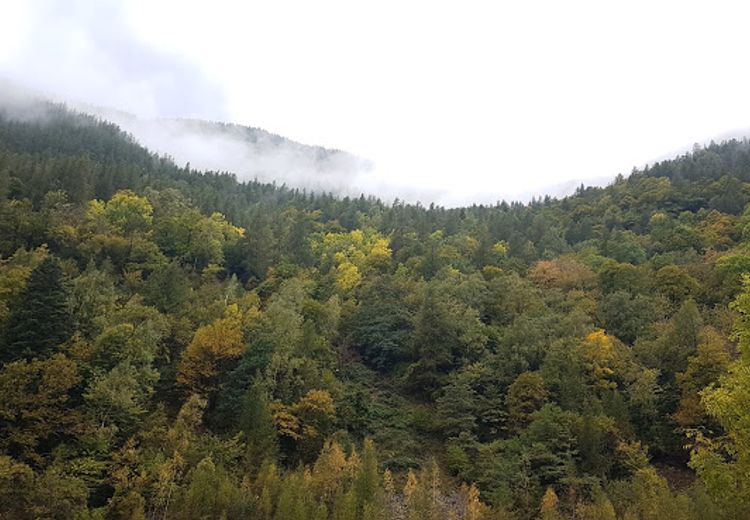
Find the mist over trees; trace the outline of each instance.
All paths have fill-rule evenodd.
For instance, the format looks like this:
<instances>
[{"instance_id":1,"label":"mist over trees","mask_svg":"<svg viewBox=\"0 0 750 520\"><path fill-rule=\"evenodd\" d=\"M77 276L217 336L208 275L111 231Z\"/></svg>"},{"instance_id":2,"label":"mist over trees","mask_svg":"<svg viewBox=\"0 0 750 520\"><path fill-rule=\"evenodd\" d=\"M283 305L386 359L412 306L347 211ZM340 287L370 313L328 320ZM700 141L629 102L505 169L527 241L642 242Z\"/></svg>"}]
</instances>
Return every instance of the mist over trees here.
<instances>
[{"instance_id":1,"label":"mist over trees","mask_svg":"<svg viewBox=\"0 0 750 520\"><path fill-rule=\"evenodd\" d=\"M115 125L56 105L45 107L45 117L21 119L0 115L0 518L51 518L466 519L733 519L750 517L750 371L750 210L750 143L734 140L712 145L617 179L607 188L581 188L571 197L450 209L308 192L180 166L141 147Z\"/></svg>"}]
</instances>

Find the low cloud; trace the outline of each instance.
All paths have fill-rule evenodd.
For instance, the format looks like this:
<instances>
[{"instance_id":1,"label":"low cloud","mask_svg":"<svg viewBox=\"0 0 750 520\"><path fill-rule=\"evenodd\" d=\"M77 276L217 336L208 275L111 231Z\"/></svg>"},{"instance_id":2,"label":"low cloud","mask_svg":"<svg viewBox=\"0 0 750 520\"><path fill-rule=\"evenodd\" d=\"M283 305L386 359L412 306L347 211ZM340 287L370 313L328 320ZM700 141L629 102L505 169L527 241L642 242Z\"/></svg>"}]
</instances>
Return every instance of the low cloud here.
<instances>
[{"instance_id":1,"label":"low cloud","mask_svg":"<svg viewBox=\"0 0 750 520\"><path fill-rule=\"evenodd\" d=\"M347 196L375 195L387 201L432 202L453 206L474 202L493 204L500 194L477 183L468 183L449 189L444 182L416 182L415 179L426 179L434 164L419 160L417 150L412 148L410 165L378 163L346 152L298 143L256 128L209 122L229 119L223 89L186 58L159 50L137 38L121 5L112 0L31 0L23 4L30 14L29 25L9 58L0 61L0 74L51 99L114 122L151 150L172 157L180 166L189 162L194 169L232 172L241 180L256 180ZM6 88L2 91L4 111L17 119L44 118L44 109L29 101L27 94ZM566 195L578 185L578 181L553 187L516 193L505 191L504 196L524 201L541 194ZM459 169L466 170L474 163L468 162ZM439 154L440 149L428 153Z\"/></svg>"},{"instance_id":2,"label":"low cloud","mask_svg":"<svg viewBox=\"0 0 750 520\"><path fill-rule=\"evenodd\" d=\"M221 88L203 76L195 66L181 57L158 50L139 40L128 25L122 7L112 0L30 0L20 5L30 12L29 25L15 44L15 52L0 64L0 70L4 76L51 96L71 102L84 102L117 108L148 117L193 117L221 119L226 117L225 98Z\"/></svg>"},{"instance_id":3,"label":"low cloud","mask_svg":"<svg viewBox=\"0 0 750 520\"><path fill-rule=\"evenodd\" d=\"M170 156L180 165L188 163L195 169L235 173L240 180L259 180L317 191L357 196L363 191L360 187L366 184L373 171L372 162L343 151L302 144L260 129L238 125L198 120L174 119L150 119L110 110L82 105L79 109L115 123L148 148Z\"/></svg>"},{"instance_id":4,"label":"low cloud","mask_svg":"<svg viewBox=\"0 0 750 520\"><path fill-rule=\"evenodd\" d=\"M163 52L139 40L127 24L122 7L110 0L91 2L79 0L32 0L28 6L31 14L30 25L14 56L0 64L0 71L7 79L0 86L2 110L15 119L44 119L46 108L34 98L44 97L114 122L151 150L172 157L179 164L190 163L194 169L234 172L241 180L257 180L313 190L358 196L361 192L376 193L363 177L372 177L372 163L345 152L301 144L256 128L207 122L227 119L226 101L221 88L206 78L199 69L181 57Z\"/></svg>"}]
</instances>

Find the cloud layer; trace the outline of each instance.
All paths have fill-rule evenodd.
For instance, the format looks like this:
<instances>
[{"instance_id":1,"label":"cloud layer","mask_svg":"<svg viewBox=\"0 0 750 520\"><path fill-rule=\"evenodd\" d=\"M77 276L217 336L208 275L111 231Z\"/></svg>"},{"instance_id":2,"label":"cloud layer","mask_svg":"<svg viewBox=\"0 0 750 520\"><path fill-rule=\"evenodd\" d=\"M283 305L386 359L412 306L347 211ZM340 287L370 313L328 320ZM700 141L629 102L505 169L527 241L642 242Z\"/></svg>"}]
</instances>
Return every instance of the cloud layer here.
<instances>
[{"instance_id":1,"label":"cloud layer","mask_svg":"<svg viewBox=\"0 0 750 520\"><path fill-rule=\"evenodd\" d=\"M750 86L750 73L744 63L746 3L720 0L708 3L636 0L618 6L587 0L533 3L469 2L465 4L388 0L367 4L342 0L279 0L275 2L220 0L29 0L4 4L0 27L0 75L71 102L116 108L141 117L122 124L149 147L192 165L234 171L242 178L258 178L310 188L455 205L565 193L580 182L599 183L654 159L750 124L750 105L742 102ZM159 120L165 118L220 120L258 126L300 142L347 150L370 160L308 161L304 147L247 146L231 132L210 132Z\"/></svg>"},{"instance_id":2,"label":"cloud layer","mask_svg":"<svg viewBox=\"0 0 750 520\"><path fill-rule=\"evenodd\" d=\"M161 51L135 37L133 30L127 23L128 18L120 5L112 0L89 1L83 0L31 0L16 6L18 17L26 16L27 26L16 36L13 54L0 63L2 74L49 95L71 102L83 102L116 108L148 117L195 117L211 119L227 118L224 94L219 86L206 78L196 66L178 55ZM14 16L8 15L4 23L12 23Z\"/></svg>"}]
</instances>

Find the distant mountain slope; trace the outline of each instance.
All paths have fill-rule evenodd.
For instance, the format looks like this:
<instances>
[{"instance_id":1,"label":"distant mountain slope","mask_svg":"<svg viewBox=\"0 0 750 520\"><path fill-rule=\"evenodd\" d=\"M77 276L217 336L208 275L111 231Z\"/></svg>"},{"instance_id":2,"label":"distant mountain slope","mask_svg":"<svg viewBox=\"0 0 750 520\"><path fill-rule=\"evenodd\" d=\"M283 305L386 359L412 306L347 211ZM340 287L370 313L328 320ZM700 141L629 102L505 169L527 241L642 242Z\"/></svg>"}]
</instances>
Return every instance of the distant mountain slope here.
<instances>
[{"instance_id":1,"label":"distant mountain slope","mask_svg":"<svg viewBox=\"0 0 750 520\"><path fill-rule=\"evenodd\" d=\"M132 136L139 143L153 152L171 157L178 165L190 164L192 168L211 171L231 172L241 180L255 180L298 188L347 195L360 195L358 177L371 171L373 163L344 151L303 144L258 128L226 123L186 119L148 119L112 109L78 103L71 105L80 120L88 120L93 116L112 123L111 131L116 131L115 125ZM15 86L0 82L0 115L19 122L36 123L63 116L63 104L56 104L36 94ZM19 127L5 138L22 140L26 147L34 141ZM88 142L89 152L97 146ZM67 153L76 153L81 150L71 150Z\"/></svg>"},{"instance_id":2,"label":"distant mountain slope","mask_svg":"<svg viewBox=\"0 0 750 520\"><path fill-rule=\"evenodd\" d=\"M258 128L226 123L189 119L147 119L117 111L82 105L77 108L85 112L92 113L116 124L132 135L147 148L170 156L180 165L189 163L192 167L203 170L234 172L240 180L255 180L320 191L328 191L344 195L359 195L357 178L372 169L372 163L344 151L303 144Z\"/></svg>"}]
</instances>

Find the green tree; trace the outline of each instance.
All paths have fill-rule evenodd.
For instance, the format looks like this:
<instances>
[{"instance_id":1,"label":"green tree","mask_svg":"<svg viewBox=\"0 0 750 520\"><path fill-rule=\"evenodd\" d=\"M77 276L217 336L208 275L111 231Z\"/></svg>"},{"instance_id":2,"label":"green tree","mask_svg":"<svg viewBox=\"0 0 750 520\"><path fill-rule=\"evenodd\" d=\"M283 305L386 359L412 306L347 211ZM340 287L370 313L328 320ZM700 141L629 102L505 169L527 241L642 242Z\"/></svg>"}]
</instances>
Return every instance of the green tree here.
<instances>
[{"instance_id":1,"label":"green tree","mask_svg":"<svg viewBox=\"0 0 750 520\"><path fill-rule=\"evenodd\" d=\"M740 348L741 357L730 365L728 373L720 378L720 386L709 387L702 392L701 403L710 417L717 421L725 432L724 436L715 438L699 435L691 456L690 465L694 468L709 494L728 518L742 518L750 515L750 414L747 407L750 397L750 276L743 277L743 289L732 304L732 308L738 313L733 329Z\"/></svg>"},{"instance_id":2,"label":"green tree","mask_svg":"<svg viewBox=\"0 0 750 520\"><path fill-rule=\"evenodd\" d=\"M290 474L285 478L276 508L274 516L275 520L306 520L308 517L308 504L309 500L307 487L303 475L299 472L295 472Z\"/></svg>"},{"instance_id":3,"label":"green tree","mask_svg":"<svg viewBox=\"0 0 750 520\"><path fill-rule=\"evenodd\" d=\"M200 461L190 475L189 482L185 490L185 494L177 508L181 511L180 517L186 519L199 518L208 520L213 519L218 520L242 514L244 509L240 492L235 486L230 477L223 469L215 464L211 458L207 457Z\"/></svg>"},{"instance_id":4,"label":"green tree","mask_svg":"<svg viewBox=\"0 0 750 520\"><path fill-rule=\"evenodd\" d=\"M363 511L369 504L371 508L379 492L380 476L378 470L378 465L376 452L374 442L370 439L365 439L363 448L361 463L354 481L354 488L357 498L358 508Z\"/></svg>"},{"instance_id":5,"label":"green tree","mask_svg":"<svg viewBox=\"0 0 750 520\"><path fill-rule=\"evenodd\" d=\"M245 434L246 446L246 466L257 471L265 460L275 460L278 453L278 442L277 435L265 390L260 381L256 380L247 392L243 400L240 415L239 426Z\"/></svg>"},{"instance_id":6,"label":"green tree","mask_svg":"<svg viewBox=\"0 0 750 520\"><path fill-rule=\"evenodd\" d=\"M391 369L400 362L406 361L410 357L409 344L409 337L412 327L412 317L408 308L402 304L407 287L400 287L395 279L387 276L380 276L364 285L357 307L351 319L352 329L351 339L354 345L368 362L377 369L386 371Z\"/></svg>"},{"instance_id":7,"label":"green tree","mask_svg":"<svg viewBox=\"0 0 750 520\"><path fill-rule=\"evenodd\" d=\"M604 296L601 308L602 320L607 331L626 343L631 344L644 332L646 328L655 318L654 301L645 295L633 295L627 291L619 290Z\"/></svg>"},{"instance_id":8,"label":"green tree","mask_svg":"<svg viewBox=\"0 0 750 520\"><path fill-rule=\"evenodd\" d=\"M4 455L0 455L0 517L9 519L28 520L43 518L87 518L88 511L86 507L87 491L82 481L64 474L59 468L52 467L40 473L35 473L28 465L20 463Z\"/></svg>"},{"instance_id":9,"label":"green tree","mask_svg":"<svg viewBox=\"0 0 750 520\"><path fill-rule=\"evenodd\" d=\"M681 390L681 396L678 411L674 414L677 422L686 427L696 427L706 420L705 411L701 402L701 391L718 380L727 371L732 359L732 353L725 338L713 328L705 327L700 335L700 340L695 355L689 357L686 370L675 375Z\"/></svg>"},{"instance_id":10,"label":"green tree","mask_svg":"<svg viewBox=\"0 0 750 520\"><path fill-rule=\"evenodd\" d=\"M68 298L69 293L59 262L52 257L47 257L31 273L26 288L12 307L4 343L0 356L0 360L6 363L17 359L30 359L36 357L45 357L51 354L57 346L69 339L72 329Z\"/></svg>"},{"instance_id":11,"label":"green tree","mask_svg":"<svg viewBox=\"0 0 750 520\"><path fill-rule=\"evenodd\" d=\"M150 229L152 221L153 208L150 203L145 197L141 197L129 190L125 190L116 193L106 204L103 210L103 214L110 224L123 234L127 235L145 232ZM98 208L92 206L92 213L98 211Z\"/></svg>"},{"instance_id":12,"label":"green tree","mask_svg":"<svg viewBox=\"0 0 750 520\"><path fill-rule=\"evenodd\" d=\"M350 488L347 492L340 490L336 498L335 498L331 516L332 520L357 520L357 516L358 512L357 507L357 497L354 489Z\"/></svg>"},{"instance_id":13,"label":"green tree","mask_svg":"<svg viewBox=\"0 0 750 520\"><path fill-rule=\"evenodd\" d=\"M511 426L515 431L519 431L529 424L531 420L532 414L541 408L547 400L548 395L543 378L540 374L533 372L524 372L518 376L508 389L506 397L506 404L508 411L508 419Z\"/></svg>"},{"instance_id":14,"label":"green tree","mask_svg":"<svg viewBox=\"0 0 750 520\"><path fill-rule=\"evenodd\" d=\"M474 309L465 305L449 295L441 294L435 285L430 284L427 288L420 308L415 318L415 326L413 335L414 357L418 360L410 366L406 376L408 386L415 391L429 398L445 383L447 373L456 368L461 362L477 358L483 351L488 338L483 324L479 318L479 313Z\"/></svg>"}]
</instances>

